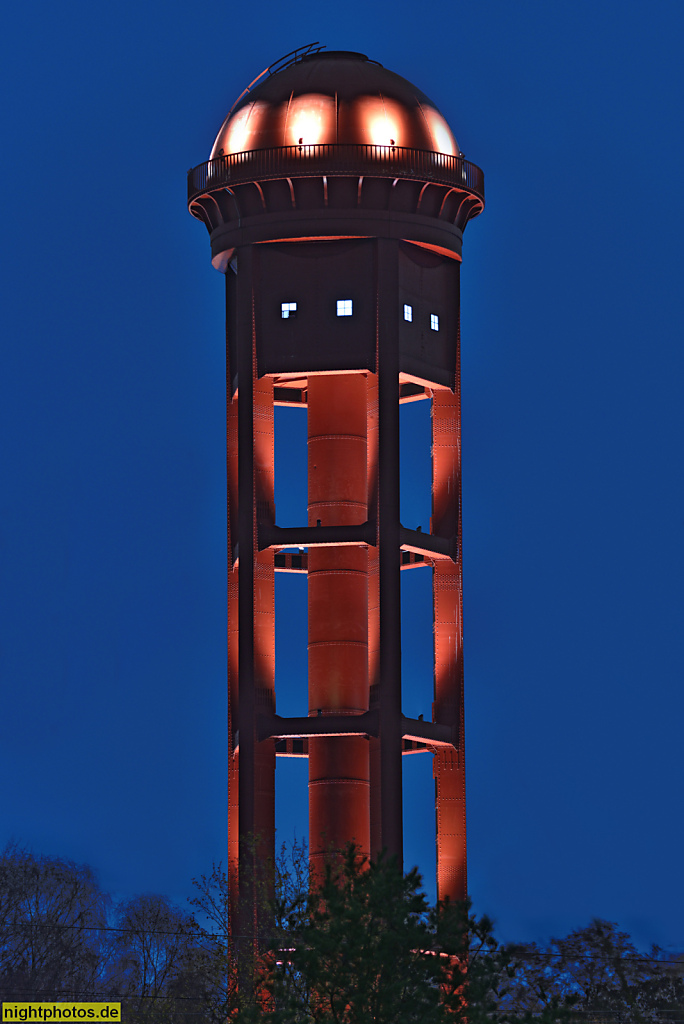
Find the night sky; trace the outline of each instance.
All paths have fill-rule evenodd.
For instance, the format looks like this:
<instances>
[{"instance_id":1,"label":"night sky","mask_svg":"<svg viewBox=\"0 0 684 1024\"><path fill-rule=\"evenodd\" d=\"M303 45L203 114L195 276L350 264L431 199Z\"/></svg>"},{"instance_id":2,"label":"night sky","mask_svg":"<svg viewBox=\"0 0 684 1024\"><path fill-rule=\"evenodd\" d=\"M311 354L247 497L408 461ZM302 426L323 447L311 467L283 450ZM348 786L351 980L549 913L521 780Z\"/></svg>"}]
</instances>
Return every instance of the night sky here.
<instances>
[{"instance_id":1,"label":"night sky","mask_svg":"<svg viewBox=\"0 0 684 1024\"><path fill-rule=\"evenodd\" d=\"M682 190L682 4L598 0L407 4L359 2L238 5L154 0L56 4L30 1L6 9L2 37L2 320L0 496L0 676L0 839L94 865L104 887L118 896L157 890L184 904L192 879L225 856L226 692L225 368L222 277L211 267L207 232L185 209L185 171L206 159L219 126L236 96L267 64L310 40L363 52L414 82L445 114L466 156L486 171L487 209L465 231L462 279L463 474L469 881L476 910L494 915L503 939L543 939L602 917L616 921L639 940L684 950L683 839L684 581ZM405 712L429 716L431 635L429 569L403 572ZM302 709L305 689L304 579L278 576L279 711ZM432 893L434 817L430 758L405 757L406 864L418 863ZM406 526L427 525L429 456L427 402L404 407L402 516ZM278 521L302 522L305 415L279 409ZM305 834L305 763L279 762L278 838Z\"/></svg>"}]
</instances>

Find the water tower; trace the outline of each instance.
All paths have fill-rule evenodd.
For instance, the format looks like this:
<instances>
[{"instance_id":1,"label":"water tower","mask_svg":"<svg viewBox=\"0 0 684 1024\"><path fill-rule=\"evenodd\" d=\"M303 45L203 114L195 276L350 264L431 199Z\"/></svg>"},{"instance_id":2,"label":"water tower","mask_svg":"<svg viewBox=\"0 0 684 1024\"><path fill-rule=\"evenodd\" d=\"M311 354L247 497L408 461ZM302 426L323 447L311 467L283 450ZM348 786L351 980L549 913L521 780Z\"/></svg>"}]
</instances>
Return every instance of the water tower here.
<instances>
[{"instance_id":1,"label":"water tower","mask_svg":"<svg viewBox=\"0 0 684 1024\"><path fill-rule=\"evenodd\" d=\"M464 158L446 121L433 102L406 80L358 52L323 52L315 45L294 52L260 75L238 99L221 127L208 160L188 173L189 210L209 231L213 266L225 275L227 367L229 771L229 861L235 935L251 933L256 914L255 877L259 863L273 856L276 757L309 758L309 844L314 874L326 856L354 839L364 853L402 855L402 754L421 751L434 760L438 896L456 899L466 895L466 847L463 702L459 335L459 278L463 229L484 208L483 173ZM432 722L406 718L401 706L400 571L432 568L434 617L434 698ZM276 714L274 572L308 573L308 714L293 719ZM432 512L430 533L402 526L399 512L399 406L415 400L432 403ZM274 405L306 408L308 428L308 521L292 528L279 526L274 501Z\"/></svg>"}]
</instances>

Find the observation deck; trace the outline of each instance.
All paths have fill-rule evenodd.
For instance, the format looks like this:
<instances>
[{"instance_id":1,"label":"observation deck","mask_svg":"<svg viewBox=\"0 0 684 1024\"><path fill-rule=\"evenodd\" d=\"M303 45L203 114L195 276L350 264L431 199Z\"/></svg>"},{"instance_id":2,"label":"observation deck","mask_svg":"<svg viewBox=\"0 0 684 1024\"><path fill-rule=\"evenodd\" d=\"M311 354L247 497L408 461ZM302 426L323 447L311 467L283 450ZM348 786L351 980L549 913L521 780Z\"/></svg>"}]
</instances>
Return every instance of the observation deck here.
<instances>
[{"instance_id":1,"label":"observation deck","mask_svg":"<svg viewBox=\"0 0 684 1024\"><path fill-rule=\"evenodd\" d=\"M472 207L470 218L478 215L484 207L484 173L479 167L462 156L395 146L367 144L312 144L253 150L225 155L204 162L188 172L188 203L191 214L201 220L205 219L192 205L201 195L247 183L290 178L331 176L370 177L387 177L433 183L466 192L480 201Z\"/></svg>"}]
</instances>

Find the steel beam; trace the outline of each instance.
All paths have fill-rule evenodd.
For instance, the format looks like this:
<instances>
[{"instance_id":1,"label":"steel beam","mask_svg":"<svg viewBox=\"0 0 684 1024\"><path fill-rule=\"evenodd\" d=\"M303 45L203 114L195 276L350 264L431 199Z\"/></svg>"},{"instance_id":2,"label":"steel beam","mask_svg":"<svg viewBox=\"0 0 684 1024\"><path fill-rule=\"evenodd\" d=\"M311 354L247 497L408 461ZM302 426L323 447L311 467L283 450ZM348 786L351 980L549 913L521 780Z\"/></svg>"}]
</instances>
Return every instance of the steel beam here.
<instances>
[{"instance_id":1,"label":"steel beam","mask_svg":"<svg viewBox=\"0 0 684 1024\"><path fill-rule=\"evenodd\" d=\"M379 515L378 520L379 571L379 701L380 723L379 771L381 838L382 847L403 866L401 694L401 602L400 598L399 445L398 241L379 237L376 242L378 323L377 347L380 456L378 470Z\"/></svg>"}]
</instances>

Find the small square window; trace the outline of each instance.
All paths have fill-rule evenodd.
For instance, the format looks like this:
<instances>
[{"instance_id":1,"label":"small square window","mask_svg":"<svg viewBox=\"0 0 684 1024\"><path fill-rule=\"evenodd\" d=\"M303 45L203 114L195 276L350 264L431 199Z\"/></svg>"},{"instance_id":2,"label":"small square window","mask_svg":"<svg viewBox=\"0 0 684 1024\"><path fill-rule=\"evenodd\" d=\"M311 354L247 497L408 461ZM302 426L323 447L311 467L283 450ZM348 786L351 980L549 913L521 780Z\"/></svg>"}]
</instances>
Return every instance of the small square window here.
<instances>
[{"instance_id":1,"label":"small square window","mask_svg":"<svg viewBox=\"0 0 684 1024\"><path fill-rule=\"evenodd\" d=\"M431 319L431 329L435 331L439 331L439 316L436 314L431 314L430 321Z\"/></svg>"},{"instance_id":2,"label":"small square window","mask_svg":"<svg viewBox=\"0 0 684 1024\"><path fill-rule=\"evenodd\" d=\"M412 323L413 313L412 306L405 303L403 308L404 312L404 320Z\"/></svg>"},{"instance_id":3,"label":"small square window","mask_svg":"<svg viewBox=\"0 0 684 1024\"><path fill-rule=\"evenodd\" d=\"M285 302L281 304L281 318L291 318L296 317L297 313L297 302Z\"/></svg>"},{"instance_id":4,"label":"small square window","mask_svg":"<svg viewBox=\"0 0 684 1024\"><path fill-rule=\"evenodd\" d=\"M343 300L337 300L337 316L352 316L352 299L345 299Z\"/></svg>"}]
</instances>

